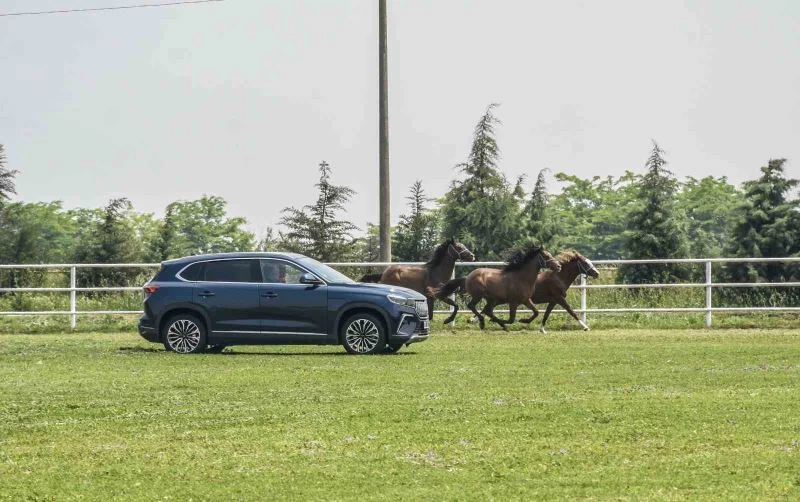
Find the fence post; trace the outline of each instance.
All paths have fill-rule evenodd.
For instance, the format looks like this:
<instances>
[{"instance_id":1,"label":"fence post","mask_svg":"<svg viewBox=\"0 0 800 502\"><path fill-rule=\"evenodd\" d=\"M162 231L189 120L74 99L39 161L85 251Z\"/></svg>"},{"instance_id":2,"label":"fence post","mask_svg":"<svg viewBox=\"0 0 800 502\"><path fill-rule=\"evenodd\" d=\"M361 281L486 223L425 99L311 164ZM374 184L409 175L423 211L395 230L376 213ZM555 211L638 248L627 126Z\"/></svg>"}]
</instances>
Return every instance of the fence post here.
<instances>
[{"instance_id":1,"label":"fence post","mask_svg":"<svg viewBox=\"0 0 800 502\"><path fill-rule=\"evenodd\" d=\"M76 267L72 266L70 269L70 305L71 319L70 323L73 330L76 328L77 314L76 289Z\"/></svg>"},{"instance_id":2,"label":"fence post","mask_svg":"<svg viewBox=\"0 0 800 502\"><path fill-rule=\"evenodd\" d=\"M705 263L705 292L706 296L705 301L706 312L705 317L705 324L707 328L710 328L712 324L712 310L712 262L707 260Z\"/></svg>"},{"instance_id":3,"label":"fence post","mask_svg":"<svg viewBox=\"0 0 800 502\"><path fill-rule=\"evenodd\" d=\"M587 307L587 291L586 287L587 283L586 275L580 273L580 278L581 292L580 290L581 316L582 321L585 325L587 322L587 315L586 311Z\"/></svg>"},{"instance_id":4,"label":"fence post","mask_svg":"<svg viewBox=\"0 0 800 502\"><path fill-rule=\"evenodd\" d=\"M453 302L457 301L455 293L454 293L449 296L449 297ZM451 327L455 327L456 325L456 317L454 317L451 323ZM451 280L455 279L455 266L451 275ZM454 309L451 305L450 310L451 314L452 313Z\"/></svg>"}]
</instances>

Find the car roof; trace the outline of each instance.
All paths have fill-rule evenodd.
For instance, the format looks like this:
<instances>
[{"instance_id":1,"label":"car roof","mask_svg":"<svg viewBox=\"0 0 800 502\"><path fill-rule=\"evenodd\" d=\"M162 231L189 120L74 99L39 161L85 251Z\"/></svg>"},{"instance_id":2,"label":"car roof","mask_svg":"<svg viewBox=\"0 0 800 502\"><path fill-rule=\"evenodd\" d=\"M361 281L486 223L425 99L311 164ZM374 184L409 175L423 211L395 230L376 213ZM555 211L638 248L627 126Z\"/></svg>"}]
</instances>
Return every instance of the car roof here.
<instances>
[{"instance_id":1,"label":"car roof","mask_svg":"<svg viewBox=\"0 0 800 502\"><path fill-rule=\"evenodd\" d=\"M163 262L164 265L174 265L187 264L202 261L225 259L250 258L282 258L297 259L304 258L306 256L298 253L284 252L232 252L230 253L222 253L195 255L169 260Z\"/></svg>"}]
</instances>

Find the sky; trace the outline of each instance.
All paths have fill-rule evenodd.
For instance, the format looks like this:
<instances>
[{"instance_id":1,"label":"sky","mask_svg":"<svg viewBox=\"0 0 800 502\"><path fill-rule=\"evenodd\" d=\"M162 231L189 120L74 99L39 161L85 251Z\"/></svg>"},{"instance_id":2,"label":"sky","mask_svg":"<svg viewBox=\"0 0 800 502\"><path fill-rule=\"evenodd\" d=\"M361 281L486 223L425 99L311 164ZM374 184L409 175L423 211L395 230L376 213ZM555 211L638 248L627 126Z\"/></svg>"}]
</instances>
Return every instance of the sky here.
<instances>
[{"instance_id":1,"label":"sky","mask_svg":"<svg viewBox=\"0 0 800 502\"><path fill-rule=\"evenodd\" d=\"M19 170L16 201L62 201L66 207L101 207L114 197L128 196L137 210L162 215L168 203L212 194L226 198L231 215L244 216L257 237L279 222L282 208L313 203L320 161L331 164L334 182L357 190L345 216L361 227L378 222L378 111L377 0L227 0L208 4L54 15L0 17L0 143L5 145L9 168ZM525 173L530 190L540 169L591 177L642 171L654 138L667 153L669 168L679 177L726 176L735 184L757 177L769 158L788 158L787 176L800 179L800 2L793 0L622 1L388 0L390 161L393 222L406 210L405 196L414 180L421 180L429 197L441 197L459 172L453 167L467 159L474 125L490 103L499 103L497 139L501 151L500 168L512 180ZM154 3L164 0L0 0L0 13Z\"/></svg>"}]
</instances>

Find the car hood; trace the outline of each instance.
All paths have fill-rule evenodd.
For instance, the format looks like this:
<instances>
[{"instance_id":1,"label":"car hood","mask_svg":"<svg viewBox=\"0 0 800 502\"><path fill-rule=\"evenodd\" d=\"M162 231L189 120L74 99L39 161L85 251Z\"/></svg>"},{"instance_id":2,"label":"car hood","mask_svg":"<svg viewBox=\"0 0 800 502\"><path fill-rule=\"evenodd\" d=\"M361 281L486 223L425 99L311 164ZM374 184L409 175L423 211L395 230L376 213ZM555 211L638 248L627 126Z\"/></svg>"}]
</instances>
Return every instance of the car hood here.
<instances>
[{"instance_id":1,"label":"car hood","mask_svg":"<svg viewBox=\"0 0 800 502\"><path fill-rule=\"evenodd\" d=\"M398 286L374 283L340 283L334 285L338 288L341 288L353 291L358 291L376 294L397 294L411 299L420 300L425 300L426 298L418 292L411 289Z\"/></svg>"}]
</instances>

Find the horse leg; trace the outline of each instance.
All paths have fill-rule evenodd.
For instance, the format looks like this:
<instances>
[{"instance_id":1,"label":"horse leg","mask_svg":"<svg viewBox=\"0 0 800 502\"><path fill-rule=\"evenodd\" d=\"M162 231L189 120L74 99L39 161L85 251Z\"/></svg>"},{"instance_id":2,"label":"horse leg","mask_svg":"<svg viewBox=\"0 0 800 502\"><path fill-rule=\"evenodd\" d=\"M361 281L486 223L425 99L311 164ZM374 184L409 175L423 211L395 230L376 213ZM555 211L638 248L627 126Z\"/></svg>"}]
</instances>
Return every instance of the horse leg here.
<instances>
[{"instance_id":1,"label":"horse leg","mask_svg":"<svg viewBox=\"0 0 800 502\"><path fill-rule=\"evenodd\" d=\"M482 315L486 316L488 312L488 302L484 307L481 312ZM478 320L477 316L473 316L468 322L472 324L475 324L473 323L478 322Z\"/></svg>"},{"instance_id":2,"label":"horse leg","mask_svg":"<svg viewBox=\"0 0 800 502\"><path fill-rule=\"evenodd\" d=\"M558 303L565 308L568 313L580 324L584 331L589 331L589 327L581 320L566 301L566 299L561 299Z\"/></svg>"},{"instance_id":3,"label":"horse leg","mask_svg":"<svg viewBox=\"0 0 800 502\"><path fill-rule=\"evenodd\" d=\"M428 314L429 320L433 321L434 309L434 299L433 297L429 297L428 299L427 297Z\"/></svg>"},{"instance_id":4,"label":"horse leg","mask_svg":"<svg viewBox=\"0 0 800 502\"><path fill-rule=\"evenodd\" d=\"M482 298L480 296L476 297L473 297L468 304L469 309L473 312L478 319L480 329L485 329L485 322L483 316L477 311L476 307L477 303L479 303Z\"/></svg>"},{"instance_id":5,"label":"horse leg","mask_svg":"<svg viewBox=\"0 0 800 502\"><path fill-rule=\"evenodd\" d=\"M493 311L489 314L491 320L501 325L502 329L508 332L507 324L511 324L515 321L517 305L515 304L510 304L509 312L510 314L508 320L503 320L499 318L494 315Z\"/></svg>"},{"instance_id":6,"label":"horse leg","mask_svg":"<svg viewBox=\"0 0 800 502\"><path fill-rule=\"evenodd\" d=\"M539 314L539 312L534 304L530 298L524 303L533 313L531 317L523 319L519 319L521 323L530 324Z\"/></svg>"},{"instance_id":7,"label":"horse leg","mask_svg":"<svg viewBox=\"0 0 800 502\"><path fill-rule=\"evenodd\" d=\"M458 307L457 303L448 297L442 297L444 298L439 298L439 300L453 307L453 311L451 313L443 322L443 324L447 324L452 322L455 318L458 311ZM432 308L430 311L432 312Z\"/></svg>"},{"instance_id":8,"label":"horse leg","mask_svg":"<svg viewBox=\"0 0 800 502\"><path fill-rule=\"evenodd\" d=\"M487 302L482 310L482 315L489 317L492 321L502 325L502 320L498 319L494 314L493 310L496 304L491 301L487 299Z\"/></svg>"},{"instance_id":9,"label":"horse leg","mask_svg":"<svg viewBox=\"0 0 800 502\"><path fill-rule=\"evenodd\" d=\"M545 327L545 325L549 316L555 305L555 303L554 302L550 302L547 307L544 315L540 329L541 333L545 334L547 333Z\"/></svg>"}]
</instances>

